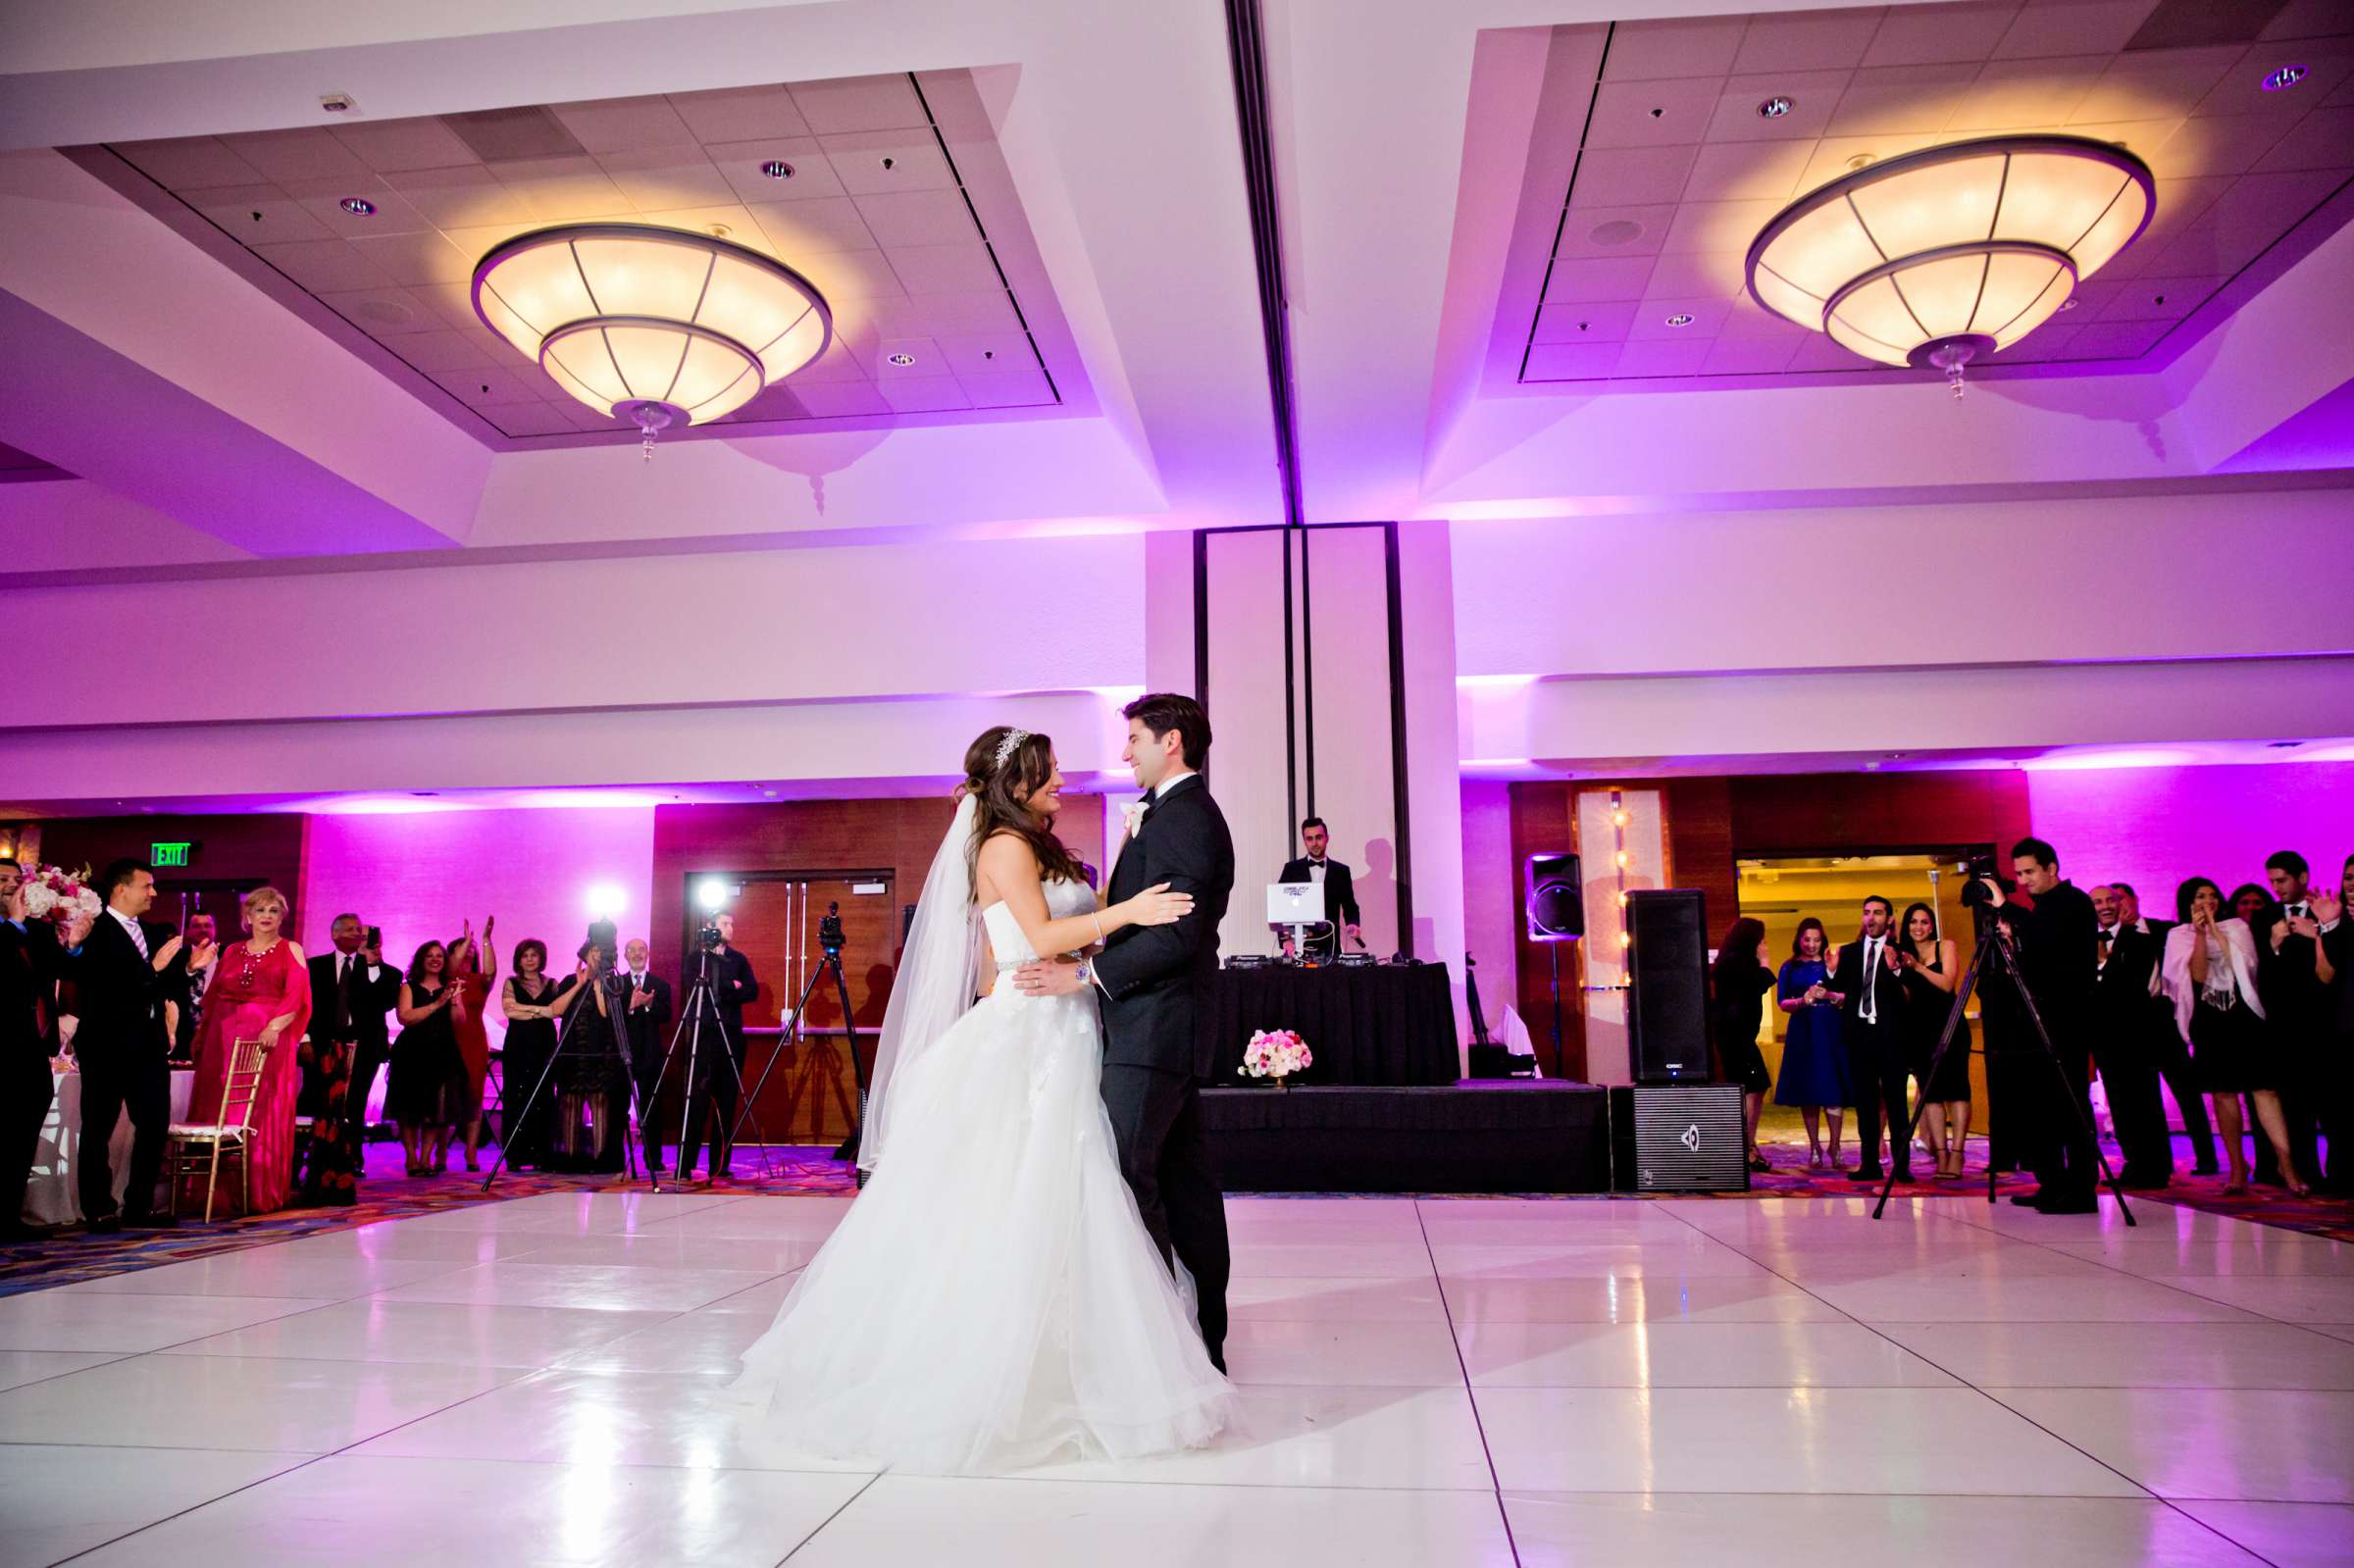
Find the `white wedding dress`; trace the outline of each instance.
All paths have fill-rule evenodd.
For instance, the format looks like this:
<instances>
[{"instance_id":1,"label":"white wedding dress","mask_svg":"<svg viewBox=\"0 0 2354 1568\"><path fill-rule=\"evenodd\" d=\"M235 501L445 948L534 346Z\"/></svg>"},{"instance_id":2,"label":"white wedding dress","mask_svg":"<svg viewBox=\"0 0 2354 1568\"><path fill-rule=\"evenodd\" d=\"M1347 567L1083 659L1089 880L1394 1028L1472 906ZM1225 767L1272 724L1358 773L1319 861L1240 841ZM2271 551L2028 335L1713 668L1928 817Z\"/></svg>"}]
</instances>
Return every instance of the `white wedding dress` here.
<instances>
[{"instance_id":1,"label":"white wedding dress","mask_svg":"<svg viewBox=\"0 0 2354 1568\"><path fill-rule=\"evenodd\" d=\"M929 1472L999 1471L1075 1458L1120 1458L1202 1444L1228 1424L1234 1394L1207 1358L1191 1309L1151 1241L1117 1165L1111 1129L1100 1097L1102 1040L1093 994L1028 998L1011 987L1007 972L1036 955L1002 903L982 912L1000 982L895 1079L889 1150L836 1231L798 1279L768 1332L746 1351L734 1391L763 1440L806 1451ZM1046 884L1049 914L1062 918L1095 907L1085 885Z\"/></svg>"}]
</instances>

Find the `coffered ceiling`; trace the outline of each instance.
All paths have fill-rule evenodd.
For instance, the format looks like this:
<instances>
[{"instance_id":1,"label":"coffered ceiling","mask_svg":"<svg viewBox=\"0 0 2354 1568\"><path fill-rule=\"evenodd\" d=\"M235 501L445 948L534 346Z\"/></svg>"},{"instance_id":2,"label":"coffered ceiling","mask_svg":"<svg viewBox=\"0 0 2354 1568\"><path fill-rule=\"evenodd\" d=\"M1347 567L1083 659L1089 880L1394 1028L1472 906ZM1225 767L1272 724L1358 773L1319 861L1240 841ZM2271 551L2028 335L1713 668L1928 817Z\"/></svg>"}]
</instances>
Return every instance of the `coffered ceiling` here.
<instances>
[{"instance_id":1,"label":"coffered ceiling","mask_svg":"<svg viewBox=\"0 0 2354 1568\"><path fill-rule=\"evenodd\" d=\"M2124 371L2165 362L2220 315L2343 223L2354 170L2354 6L1970 1L1956 4L1631 22L1562 28L1554 40L1513 239L1513 281L1499 305L1490 380L1524 385L1852 375L1916 379L1924 373L1876 365L1762 308L1746 293L1745 251L1759 230L1792 199L1870 163L1932 145L2006 132L2054 131L2113 142L2141 156L2157 177L2156 217L2141 238L2079 288L2067 311L1990 363Z\"/></svg>"},{"instance_id":2,"label":"coffered ceiling","mask_svg":"<svg viewBox=\"0 0 2354 1568\"><path fill-rule=\"evenodd\" d=\"M75 148L80 161L236 264L473 430L524 446L586 433L634 442L638 431L572 399L477 318L470 291L476 260L519 232L554 224L622 220L717 234L775 257L810 278L833 309L837 339L825 355L714 426L762 427L970 411L1056 411L1082 379L1024 220L966 72L802 81Z\"/></svg>"}]
</instances>

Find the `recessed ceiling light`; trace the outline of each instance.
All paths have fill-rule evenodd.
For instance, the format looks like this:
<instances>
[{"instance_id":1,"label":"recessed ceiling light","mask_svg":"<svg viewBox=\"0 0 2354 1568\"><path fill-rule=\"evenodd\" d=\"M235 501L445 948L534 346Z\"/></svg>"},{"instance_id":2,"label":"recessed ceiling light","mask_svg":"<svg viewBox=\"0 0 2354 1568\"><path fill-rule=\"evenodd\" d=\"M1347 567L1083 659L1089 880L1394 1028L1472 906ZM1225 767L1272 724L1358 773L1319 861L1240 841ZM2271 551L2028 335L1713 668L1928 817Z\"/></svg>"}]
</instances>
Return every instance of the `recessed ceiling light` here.
<instances>
[{"instance_id":1,"label":"recessed ceiling light","mask_svg":"<svg viewBox=\"0 0 2354 1568\"><path fill-rule=\"evenodd\" d=\"M904 367L913 365L916 361L914 355L904 352L896 352L887 356L889 364Z\"/></svg>"},{"instance_id":2,"label":"recessed ceiling light","mask_svg":"<svg viewBox=\"0 0 2354 1568\"><path fill-rule=\"evenodd\" d=\"M1665 318L1664 325L1673 328L1682 328L1691 325L1695 318L1687 313L1678 313Z\"/></svg>"},{"instance_id":3,"label":"recessed ceiling light","mask_svg":"<svg viewBox=\"0 0 2354 1568\"><path fill-rule=\"evenodd\" d=\"M2262 85L2265 91L2277 91L2298 84L2309 75L2309 68L2303 64L2291 64L2277 69L2264 77Z\"/></svg>"},{"instance_id":4,"label":"recessed ceiling light","mask_svg":"<svg viewBox=\"0 0 2354 1568\"><path fill-rule=\"evenodd\" d=\"M376 213L378 209L374 203L362 197L351 196L341 199L339 205L343 211L354 216L370 216Z\"/></svg>"},{"instance_id":5,"label":"recessed ceiling light","mask_svg":"<svg viewBox=\"0 0 2354 1568\"><path fill-rule=\"evenodd\" d=\"M1785 96L1776 95L1760 102L1757 111L1760 117L1769 119L1778 119L1790 113L1794 107L1794 101Z\"/></svg>"},{"instance_id":6,"label":"recessed ceiling light","mask_svg":"<svg viewBox=\"0 0 2354 1568\"><path fill-rule=\"evenodd\" d=\"M2074 310L2080 302L2077 298L2072 296L2063 302L2058 308L2058 312L2063 313Z\"/></svg>"},{"instance_id":7,"label":"recessed ceiling light","mask_svg":"<svg viewBox=\"0 0 2354 1568\"><path fill-rule=\"evenodd\" d=\"M793 166L781 160L771 160L761 164L761 172L772 179L787 179L793 177L795 173Z\"/></svg>"},{"instance_id":8,"label":"recessed ceiling light","mask_svg":"<svg viewBox=\"0 0 2354 1568\"><path fill-rule=\"evenodd\" d=\"M1598 225L1590 231L1590 240L1596 245L1610 247L1621 246L1640 238L1644 229L1640 223L1625 219L1613 219Z\"/></svg>"}]
</instances>

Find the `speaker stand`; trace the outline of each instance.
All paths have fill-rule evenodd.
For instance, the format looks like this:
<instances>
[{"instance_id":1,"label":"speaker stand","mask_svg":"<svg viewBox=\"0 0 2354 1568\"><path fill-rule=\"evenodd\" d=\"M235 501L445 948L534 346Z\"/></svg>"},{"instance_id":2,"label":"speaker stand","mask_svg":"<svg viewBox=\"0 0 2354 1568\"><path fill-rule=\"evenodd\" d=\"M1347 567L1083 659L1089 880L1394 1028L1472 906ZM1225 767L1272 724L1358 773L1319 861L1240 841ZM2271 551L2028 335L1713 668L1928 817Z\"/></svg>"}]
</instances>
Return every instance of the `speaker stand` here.
<instances>
[{"instance_id":1,"label":"speaker stand","mask_svg":"<svg viewBox=\"0 0 2354 1568\"><path fill-rule=\"evenodd\" d=\"M1562 943L1557 939L1547 944L1551 960L1552 1023L1552 1040L1554 1048L1557 1081L1563 1080L1563 1018L1561 1002L1559 955Z\"/></svg>"}]
</instances>

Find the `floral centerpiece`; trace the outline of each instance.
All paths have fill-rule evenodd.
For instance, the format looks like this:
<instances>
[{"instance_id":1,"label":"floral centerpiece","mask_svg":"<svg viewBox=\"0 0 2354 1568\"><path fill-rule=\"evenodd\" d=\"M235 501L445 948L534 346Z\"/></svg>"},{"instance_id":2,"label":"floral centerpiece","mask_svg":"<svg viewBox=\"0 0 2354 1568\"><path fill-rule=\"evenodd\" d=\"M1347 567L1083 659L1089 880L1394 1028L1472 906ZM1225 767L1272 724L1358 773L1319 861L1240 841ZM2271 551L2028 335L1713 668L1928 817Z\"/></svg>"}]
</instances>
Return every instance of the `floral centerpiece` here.
<instances>
[{"instance_id":1,"label":"floral centerpiece","mask_svg":"<svg viewBox=\"0 0 2354 1568\"><path fill-rule=\"evenodd\" d=\"M94 917L103 911L104 903L89 884L93 878L88 866L72 872L53 866L38 866L25 871L24 893L26 918L46 920L63 927L77 913Z\"/></svg>"},{"instance_id":2,"label":"floral centerpiece","mask_svg":"<svg viewBox=\"0 0 2354 1568\"><path fill-rule=\"evenodd\" d=\"M1255 1032L1249 1041L1238 1076L1272 1079L1280 1088L1287 1078L1312 1065L1313 1057L1309 1046L1298 1034L1287 1030Z\"/></svg>"}]
</instances>

